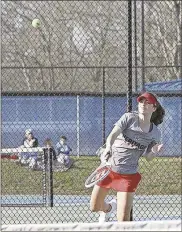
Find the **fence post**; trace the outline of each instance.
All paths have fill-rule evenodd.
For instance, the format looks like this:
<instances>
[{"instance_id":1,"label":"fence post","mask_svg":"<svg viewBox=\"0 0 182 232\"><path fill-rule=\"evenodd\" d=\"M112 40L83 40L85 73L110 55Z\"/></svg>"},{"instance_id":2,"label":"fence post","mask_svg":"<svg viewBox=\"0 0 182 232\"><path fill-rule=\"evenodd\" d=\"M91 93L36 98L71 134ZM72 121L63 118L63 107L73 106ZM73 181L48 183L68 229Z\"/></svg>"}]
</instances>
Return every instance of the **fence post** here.
<instances>
[{"instance_id":1,"label":"fence post","mask_svg":"<svg viewBox=\"0 0 182 232\"><path fill-rule=\"evenodd\" d=\"M53 149L51 148L47 148L48 150L48 159L49 163L48 161L49 173L49 199L50 197L49 201L50 207L53 207L53 195L54 197L53 190L53 167L52 163L53 159Z\"/></svg>"},{"instance_id":2,"label":"fence post","mask_svg":"<svg viewBox=\"0 0 182 232\"><path fill-rule=\"evenodd\" d=\"M132 109L132 0L128 0L128 83L127 100L127 112L130 112ZM133 219L133 208L130 213L130 221L134 220Z\"/></svg>"},{"instance_id":3,"label":"fence post","mask_svg":"<svg viewBox=\"0 0 182 232\"><path fill-rule=\"evenodd\" d=\"M103 67L103 71L102 84L102 145L106 144L105 143L105 67Z\"/></svg>"},{"instance_id":4,"label":"fence post","mask_svg":"<svg viewBox=\"0 0 182 232\"><path fill-rule=\"evenodd\" d=\"M134 1L134 50L135 48L134 52L134 56L136 57L134 57L135 65L135 92L137 92L138 88L138 71L137 67L138 63L137 46L137 13L136 6L137 8L136 4L136 1Z\"/></svg>"},{"instance_id":5,"label":"fence post","mask_svg":"<svg viewBox=\"0 0 182 232\"><path fill-rule=\"evenodd\" d=\"M127 95L127 110L129 113L132 109L132 0L128 0L128 84L127 88L128 86Z\"/></svg>"},{"instance_id":6,"label":"fence post","mask_svg":"<svg viewBox=\"0 0 182 232\"><path fill-rule=\"evenodd\" d=\"M43 165L42 173L42 177L43 193L43 205L46 206L47 206L47 183L46 170L46 166L45 162L46 156L46 148L43 149L42 158L41 156Z\"/></svg>"},{"instance_id":7,"label":"fence post","mask_svg":"<svg viewBox=\"0 0 182 232\"><path fill-rule=\"evenodd\" d=\"M180 63L179 61L180 65L180 77L177 78L182 78L182 2L179 3L181 3L180 6L180 21L179 19L180 23L180 44L179 48L180 52Z\"/></svg>"},{"instance_id":8,"label":"fence post","mask_svg":"<svg viewBox=\"0 0 182 232\"><path fill-rule=\"evenodd\" d=\"M76 118L77 132L77 157L81 156L80 155L80 99L78 94L77 97L77 114Z\"/></svg>"},{"instance_id":9,"label":"fence post","mask_svg":"<svg viewBox=\"0 0 182 232\"><path fill-rule=\"evenodd\" d=\"M145 27L144 16L144 2L143 0L141 4L142 10L141 8L142 16L142 20L141 24L142 28L141 27L142 31L142 36L141 34L142 38L142 91L145 91L145 30L144 25Z\"/></svg>"}]
</instances>

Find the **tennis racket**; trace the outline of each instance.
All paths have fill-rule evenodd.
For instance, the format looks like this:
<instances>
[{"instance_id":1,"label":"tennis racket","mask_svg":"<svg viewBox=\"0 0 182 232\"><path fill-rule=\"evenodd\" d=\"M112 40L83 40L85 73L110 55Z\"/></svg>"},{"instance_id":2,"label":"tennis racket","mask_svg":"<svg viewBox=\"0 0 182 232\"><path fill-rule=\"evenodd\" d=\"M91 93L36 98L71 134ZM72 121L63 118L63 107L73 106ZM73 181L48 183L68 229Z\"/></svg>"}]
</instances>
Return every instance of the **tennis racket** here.
<instances>
[{"instance_id":1,"label":"tennis racket","mask_svg":"<svg viewBox=\"0 0 182 232\"><path fill-rule=\"evenodd\" d=\"M101 165L86 179L85 183L85 187L88 188L92 187L99 182L107 177L110 172L111 168L111 164L110 163L106 161L106 162L101 163ZM96 155L100 156L101 157L103 152L105 151L104 147L100 147L96 153Z\"/></svg>"}]
</instances>

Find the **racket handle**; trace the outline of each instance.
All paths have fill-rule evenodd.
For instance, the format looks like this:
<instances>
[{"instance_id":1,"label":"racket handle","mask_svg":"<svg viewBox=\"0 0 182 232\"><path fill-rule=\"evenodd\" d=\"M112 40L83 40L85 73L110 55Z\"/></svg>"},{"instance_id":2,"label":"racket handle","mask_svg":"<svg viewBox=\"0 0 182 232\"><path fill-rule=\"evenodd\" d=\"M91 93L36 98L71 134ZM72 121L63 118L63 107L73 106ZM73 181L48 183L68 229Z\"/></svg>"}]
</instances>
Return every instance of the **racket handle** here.
<instances>
[{"instance_id":1,"label":"racket handle","mask_svg":"<svg viewBox=\"0 0 182 232\"><path fill-rule=\"evenodd\" d=\"M110 151L105 155L107 155L106 162L108 162L108 161L111 156L111 151Z\"/></svg>"},{"instance_id":2,"label":"racket handle","mask_svg":"<svg viewBox=\"0 0 182 232\"><path fill-rule=\"evenodd\" d=\"M109 151L103 158L103 156L102 154L100 158L101 162L101 163L106 164L107 164L110 157L111 157L111 153ZM107 157L106 158L106 156L107 156Z\"/></svg>"}]
</instances>

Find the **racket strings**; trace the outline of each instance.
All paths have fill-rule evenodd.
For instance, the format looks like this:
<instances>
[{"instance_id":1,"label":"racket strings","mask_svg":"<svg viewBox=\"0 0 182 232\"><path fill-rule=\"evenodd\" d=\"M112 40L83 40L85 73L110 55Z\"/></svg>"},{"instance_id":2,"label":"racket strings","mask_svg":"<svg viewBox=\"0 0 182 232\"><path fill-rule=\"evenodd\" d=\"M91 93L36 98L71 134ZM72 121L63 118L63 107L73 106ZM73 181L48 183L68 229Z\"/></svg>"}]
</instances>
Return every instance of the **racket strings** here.
<instances>
[{"instance_id":1,"label":"racket strings","mask_svg":"<svg viewBox=\"0 0 182 232\"><path fill-rule=\"evenodd\" d=\"M102 180L103 176L104 178L106 174L107 175L109 169L106 165L105 167L103 167L95 171L97 172L93 173L93 176L90 182L92 182L90 183L94 182L98 180Z\"/></svg>"}]
</instances>

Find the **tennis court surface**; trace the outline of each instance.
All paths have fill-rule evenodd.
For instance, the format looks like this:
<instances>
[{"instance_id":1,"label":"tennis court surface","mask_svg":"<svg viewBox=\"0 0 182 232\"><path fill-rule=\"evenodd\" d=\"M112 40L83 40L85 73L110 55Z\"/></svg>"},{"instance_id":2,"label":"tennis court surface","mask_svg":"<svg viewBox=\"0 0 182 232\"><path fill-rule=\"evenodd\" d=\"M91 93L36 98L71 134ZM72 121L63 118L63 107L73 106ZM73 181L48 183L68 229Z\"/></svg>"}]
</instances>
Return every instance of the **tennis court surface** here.
<instances>
[{"instance_id":1,"label":"tennis court surface","mask_svg":"<svg viewBox=\"0 0 182 232\"><path fill-rule=\"evenodd\" d=\"M80 196L64 195L60 196L56 195L58 196L54 196L54 207L47 206L26 207L25 204L29 204L35 201L37 202L41 201L42 196L10 196L5 198L1 197L1 203L16 204L14 203L20 204L20 201L23 205L20 207L11 207L13 206L6 207L2 207L2 224L25 224L39 223L43 224L60 223L64 223L89 222L93 223L98 221L98 213L92 213L89 209L89 204L90 196ZM171 220L181 220L181 208L178 207L181 205L181 196L172 195L170 196L136 196L134 201L133 216L134 221ZM111 220L116 222L116 215L113 214ZM108 200L112 198L114 196L109 196Z\"/></svg>"}]
</instances>

